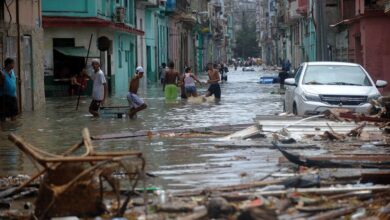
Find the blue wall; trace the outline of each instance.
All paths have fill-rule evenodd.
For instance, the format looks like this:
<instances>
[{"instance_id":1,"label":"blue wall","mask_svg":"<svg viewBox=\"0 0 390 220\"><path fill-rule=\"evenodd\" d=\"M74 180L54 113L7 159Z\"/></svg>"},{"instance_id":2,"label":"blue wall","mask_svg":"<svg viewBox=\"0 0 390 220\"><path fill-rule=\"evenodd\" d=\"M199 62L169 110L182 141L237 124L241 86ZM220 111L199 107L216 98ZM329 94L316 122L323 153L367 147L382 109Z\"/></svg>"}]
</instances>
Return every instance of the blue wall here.
<instances>
[{"instance_id":1,"label":"blue wall","mask_svg":"<svg viewBox=\"0 0 390 220\"><path fill-rule=\"evenodd\" d=\"M167 18L161 14L159 14L157 22L158 24L158 33L157 31L158 37L158 65L162 65L160 64L165 63L167 64L168 60L167 55L168 48L167 47L168 43L168 39L167 32L168 32L167 25Z\"/></svg>"},{"instance_id":2,"label":"blue wall","mask_svg":"<svg viewBox=\"0 0 390 220\"><path fill-rule=\"evenodd\" d=\"M146 56L146 68L147 78L149 82L156 82L157 80L157 76L156 51L156 37L157 35L156 30L156 26L155 11L152 9L145 9L145 28Z\"/></svg>"},{"instance_id":3,"label":"blue wall","mask_svg":"<svg viewBox=\"0 0 390 220\"><path fill-rule=\"evenodd\" d=\"M133 75L136 68L135 65L135 59L136 55L135 46L135 37L131 35L123 33L117 32L114 39L113 62L114 77L115 83L115 87L113 90L115 96L122 96L128 92L129 81Z\"/></svg>"},{"instance_id":4,"label":"blue wall","mask_svg":"<svg viewBox=\"0 0 390 220\"><path fill-rule=\"evenodd\" d=\"M42 0L42 11L44 16L63 16L86 17L95 17L97 16L96 9L96 2L94 1L82 0Z\"/></svg>"},{"instance_id":5,"label":"blue wall","mask_svg":"<svg viewBox=\"0 0 390 220\"><path fill-rule=\"evenodd\" d=\"M42 11L44 16L54 16L77 17L85 18L88 17L97 17L106 20L112 21L116 11L116 7L125 7L126 11L125 24L130 25L130 26L134 25L134 21L135 5L134 0L95 0L97 1L89 0L42 0Z\"/></svg>"}]
</instances>

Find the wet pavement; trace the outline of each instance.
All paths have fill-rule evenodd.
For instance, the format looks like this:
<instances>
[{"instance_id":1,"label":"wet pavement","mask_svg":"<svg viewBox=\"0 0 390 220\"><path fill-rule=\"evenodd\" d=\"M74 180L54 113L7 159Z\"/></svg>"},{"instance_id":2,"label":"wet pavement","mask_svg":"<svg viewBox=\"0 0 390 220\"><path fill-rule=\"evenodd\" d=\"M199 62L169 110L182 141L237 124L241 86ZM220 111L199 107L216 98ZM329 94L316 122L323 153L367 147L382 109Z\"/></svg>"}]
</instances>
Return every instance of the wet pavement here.
<instances>
[{"instance_id":1,"label":"wet pavement","mask_svg":"<svg viewBox=\"0 0 390 220\"><path fill-rule=\"evenodd\" d=\"M0 176L15 175L21 173L30 174L36 170L29 161L7 138L8 132L14 132L32 144L50 152L59 153L80 140L82 128L88 127L92 135L97 135L128 132L142 130L154 130L168 128L190 128L220 125L254 123L257 115L273 115L282 111L281 96L275 93L278 89L278 85L262 85L257 83L261 75L268 75L273 72L266 72L258 69L254 72L246 72L230 70L227 83L222 84L222 99L218 104L212 101L204 102L178 101L174 103L165 103L161 86L156 85L140 90L140 94L148 105L148 109L139 113L136 121L125 118L120 119L106 115L98 119L91 118L88 113L89 97L82 97L79 110L75 112L76 97L48 98L45 110L29 113L24 113L17 123L6 123L0 136ZM169 189L187 189L247 182L259 179L277 169L276 165L279 154L275 150L265 149L255 149L233 150L213 147L221 141L214 138L145 138L123 139L93 142L98 150L139 150L143 152L147 162L147 169L159 177L149 181L149 185L162 186ZM127 104L124 93L122 97L110 98L106 104L111 106L117 105L122 106ZM206 86L199 88L201 94L205 94ZM205 76L201 76L201 81L205 81Z\"/></svg>"}]
</instances>

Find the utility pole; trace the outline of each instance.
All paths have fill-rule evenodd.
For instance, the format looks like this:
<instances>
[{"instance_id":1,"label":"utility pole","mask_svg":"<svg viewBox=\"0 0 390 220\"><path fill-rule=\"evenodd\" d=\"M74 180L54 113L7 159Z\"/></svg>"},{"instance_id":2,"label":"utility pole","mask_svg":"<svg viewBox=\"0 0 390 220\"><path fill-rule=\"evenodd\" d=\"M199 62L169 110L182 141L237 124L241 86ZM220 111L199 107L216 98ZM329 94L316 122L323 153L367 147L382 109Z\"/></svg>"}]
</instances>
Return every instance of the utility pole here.
<instances>
[{"instance_id":1,"label":"utility pole","mask_svg":"<svg viewBox=\"0 0 390 220\"><path fill-rule=\"evenodd\" d=\"M328 60L327 45L327 41L326 20L326 12L325 14L326 6L326 1L320 0L313 0L313 3L315 3L316 7L315 6L316 12L316 24L317 22L316 31L316 46L317 50L316 53L317 57L316 60L321 61L323 61Z\"/></svg>"}]
</instances>

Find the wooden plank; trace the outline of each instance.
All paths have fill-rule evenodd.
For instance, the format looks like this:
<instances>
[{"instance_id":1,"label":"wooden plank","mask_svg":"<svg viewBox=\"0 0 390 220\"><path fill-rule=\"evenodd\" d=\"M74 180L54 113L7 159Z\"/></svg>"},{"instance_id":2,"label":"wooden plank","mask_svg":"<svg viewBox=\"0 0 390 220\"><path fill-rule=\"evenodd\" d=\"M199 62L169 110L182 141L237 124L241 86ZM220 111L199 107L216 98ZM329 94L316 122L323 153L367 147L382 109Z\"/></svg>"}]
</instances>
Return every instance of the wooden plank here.
<instances>
[{"instance_id":1,"label":"wooden plank","mask_svg":"<svg viewBox=\"0 0 390 220\"><path fill-rule=\"evenodd\" d=\"M144 130L133 132L117 133L92 136L92 140L100 140L119 139L128 138L141 137L145 137L151 135L156 135L160 133L168 132L177 133L203 132L216 131L235 131L243 129L253 125L253 123L249 124L241 124L227 125L211 126L207 127L187 128L170 129L152 130Z\"/></svg>"},{"instance_id":2,"label":"wooden plank","mask_svg":"<svg viewBox=\"0 0 390 220\"><path fill-rule=\"evenodd\" d=\"M238 144L221 144L213 145L217 148L235 148L239 149L250 148L263 148L276 149L271 143L267 144L268 143L256 144L245 144L242 143ZM322 148L315 144L280 144L279 146L286 149L320 149Z\"/></svg>"},{"instance_id":3,"label":"wooden plank","mask_svg":"<svg viewBox=\"0 0 390 220\"><path fill-rule=\"evenodd\" d=\"M236 132L220 139L224 140L239 139L244 139L252 137L252 136L260 134L260 132L259 128L255 125L242 130Z\"/></svg>"}]
</instances>

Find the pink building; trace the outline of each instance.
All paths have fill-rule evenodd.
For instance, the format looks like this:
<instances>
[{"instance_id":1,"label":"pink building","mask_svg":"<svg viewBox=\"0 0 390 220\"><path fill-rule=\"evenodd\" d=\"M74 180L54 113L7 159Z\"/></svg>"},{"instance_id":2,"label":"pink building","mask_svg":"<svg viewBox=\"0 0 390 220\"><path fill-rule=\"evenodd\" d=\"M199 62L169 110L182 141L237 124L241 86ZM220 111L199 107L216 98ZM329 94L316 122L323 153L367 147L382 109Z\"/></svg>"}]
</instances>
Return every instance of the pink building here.
<instances>
[{"instance_id":1,"label":"pink building","mask_svg":"<svg viewBox=\"0 0 390 220\"><path fill-rule=\"evenodd\" d=\"M380 79L386 80L390 83L390 15L385 13L385 6L383 1L347 0L342 0L342 16L343 20L337 24L348 25L348 43L349 51L348 58L350 62L355 62L361 64L370 74L375 80ZM387 86L384 90L389 93L390 90L390 86Z\"/></svg>"}]
</instances>

